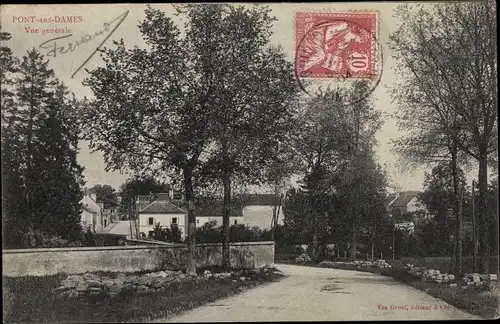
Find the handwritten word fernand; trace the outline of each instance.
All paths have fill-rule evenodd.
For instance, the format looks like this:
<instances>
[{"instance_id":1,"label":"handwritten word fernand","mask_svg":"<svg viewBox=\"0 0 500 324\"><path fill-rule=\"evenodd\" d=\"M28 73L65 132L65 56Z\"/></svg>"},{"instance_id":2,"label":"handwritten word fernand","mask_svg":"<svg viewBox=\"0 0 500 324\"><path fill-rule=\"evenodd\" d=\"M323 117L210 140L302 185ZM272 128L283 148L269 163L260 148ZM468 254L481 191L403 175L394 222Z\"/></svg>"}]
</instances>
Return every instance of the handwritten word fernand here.
<instances>
[{"instance_id":1,"label":"handwritten word fernand","mask_svg":"<svg viewBox=\"0 0 500 324\"><path fill-rule=\"evenodd\" d=\"M104 28L94 33L86 34L78 40L70 40L73 34L70 34L50 39L40 44L39 47L46 51L45 53L47 56L56 58L69 52L73 52L81 45L89 42L103 35L107 35L99 45L95 49L92 53L75 71L70 78L73 78L104 44L113 34L122 23L130 12L128 10L111 21L103 24Z\"/></svg>"}]
</instances>

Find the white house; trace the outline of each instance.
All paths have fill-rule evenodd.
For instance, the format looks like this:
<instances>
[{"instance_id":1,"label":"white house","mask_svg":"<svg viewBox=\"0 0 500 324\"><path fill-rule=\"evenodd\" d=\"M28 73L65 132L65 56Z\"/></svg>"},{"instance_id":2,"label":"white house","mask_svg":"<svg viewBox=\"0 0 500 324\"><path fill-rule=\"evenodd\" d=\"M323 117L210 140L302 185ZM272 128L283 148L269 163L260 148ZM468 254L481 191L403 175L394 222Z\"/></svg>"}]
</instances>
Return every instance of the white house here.
<instances>
[{"instance_id":1,"label":"white house","mask_svg":"<svg viewBox=\"0 0 500 324\"><path fill-rule=\"evenodd\" d=\"M203 226L206 223L213 221L215 221L217 226L223 225L222 221L223 215L222 206L211 208L199 208L195 210L196 220L196 226L199 227ZM230 225L244 224L243 209L239 206L231 206Z\"/></svg>"},{"instance_id":2,"label":"white house","mask_svg":"<svg viewBox=\"0 0 500 324\"><path fill-rule=\"evenodd\" d=\"M96 194L85 193L85 194L81 201L82 205L83 205L81 217L81 225L83 230L86 231L89 226L93 232L98 232L102 231L101 225L102 219L102 206L96 202Z\"/></svg>"},{"instance_id":3,"label":"white house","mask_svg":"<svg viewBox=\"0 0 500 324\"><path fill-rule=\"evenodd\" d=\"M271 227L274 212L275 204L278 205L278 224L283 224L284 215L283 214L283 210L279 200L274 194L248 194L247 197L247 201L244 209L243 210L243 216L245 223L251 227L256 226L262 229L270 229Z\"/></svg>"},{"instance_id":4,"label":"white house","mask_svg":"<svg viewBox=\"0 0 500 324\"><path fill-rule=\"evenodd\" d=\"M418 198L419 191L407 191L396 194L398 195L389 203L388 207L390 212L393 212L397 210L402 214L408 212L412 212L420 210L425 210L425 206L422 205Z\"/></svg>"},{"instance_id":5,"label":"white house","mask_svg":"<svg viewBox=\"0 0 500 324\"><path fill-rule=\"evenodd\" d=\"M156 224L159 223L164 228L170 228L172 224L178 226L182 233L183 239L187 234L187 212L183 209L175 205L171 201L155 200L139 210L139 232L144 233L147 237L150 232L152 232Z\"/></svg>"}]
</instances>

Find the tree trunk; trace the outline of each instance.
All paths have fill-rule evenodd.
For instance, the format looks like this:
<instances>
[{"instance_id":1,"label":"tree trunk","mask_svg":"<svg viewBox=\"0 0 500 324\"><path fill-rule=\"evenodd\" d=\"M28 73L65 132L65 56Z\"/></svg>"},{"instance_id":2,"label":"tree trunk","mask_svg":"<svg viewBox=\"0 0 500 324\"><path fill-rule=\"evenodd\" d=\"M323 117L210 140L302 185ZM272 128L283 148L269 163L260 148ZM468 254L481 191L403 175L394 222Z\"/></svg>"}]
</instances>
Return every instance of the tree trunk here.
<instances>
[{"instance_id":1,"label":"tree trunk","mask_svg":"<svg viewBox=\"0 0 500 324\"><path fill-rule=\"evenodd\" d=\"M495 255L497 259L496 266L497 264L497 276L500 276L500 250L499 231L500 233L499 222L500 220L498 215L499 211L498 200L498 183L495 189L496 198L495 201L495 216L496 214L495 221L495 232L494 230L495 236L495 243L496 253Z\"/></svg>"},{"instance_id":2,"label":"tree trunk","mask_svg":"<svg viewBox=\"0 0 500 324\"><path fill-rule=\"evenodd\" d=\"M452 265L453 265L452 270L456 277L456 278L461 279L462 267L462 235L461 231L462 217L462 196L463 192L458 173L457 156L458 150L456 146L451 147L451 154L452 158L451 165L453 182L454 200L454 209L456 222L455 225L455 240L453 248Z\"/></svg>"},{"instance_id":3,"label":"tree trunk","mask_svg":"<svg viewBox=\"0 0 500 324\"><path fill-rule=\"evenodd\" d=\"M486 201L487 189L487 153L481 153L479 161L479 178L478 176L479 192L478 216L480 232L479 230L480 247L481 247L479 252L480 262L480 272L484 274L488 274L489 272L490 250L489 233L489 227L490 223L487 214L486 206L487 200Z\"/></svg>"},{"instance_id":4,"label":"tree trunk","mask_svg":"<svg viewBox=\"0 0 500 324\"><path fill-rule=\"evenodd\" d=\"M351 248L351 259L352 261L356 261L356 250L357 252L356 245L356 236L355 225L353 225L352 241Z\"/></svg>"},{"instance_id":5,"label":"tree trunk","mask_svg":"<svg viewBox=\"0 0 500 324\"><path fill-rule=\"evenodd\" d=\"M196 228L196 217L194 213L194 196L192 182L192 170L189 168L185 168L183 171L184 179L185 199L186 199L188 215L187 226L187 248L188 252L187 261L187 266L186 273L196 273L196 260L195 256L196 248L196 240L195 236Z\"/></svg>"},{"instance_id":6,"label":"tree trunk","mask_svg":"<svg viewBox=\"0 0 500 324\"><path fill-rule=\"evenodd\" d=\"M472 184L472 227L473 253L473 272L477 272L477 256L478 250L477 237L476 212L475 191L475 182L473 179Z\"/></svg>"},{"instance_id":7,"label":"tree trunk","mask_svg":"<svg viewBox=\"0 0 500 324\"><path fill-rule=\"evenodd\" d=\"M374 244L372 241L371 248L371 259L373 262L374 258L374 253L375 247L374 249Z\"/></svg>"},{"instance_id":8,"label":"tree trunk","mask_svg":"<svg viewBox=\"0 0 500 324\"><path fill-rule=\"evenodd\" d=\"M223 222L222 231L223 235L222 254L222 268L230 268L230 257L229 236L231 200L231 183L230 174L225 166L222 172L224 197L223 198Z\"/></svg>"},{"instance_id":9,"label":"tree trunk","mask_svg":"<svg viewBox=\"0 0 500 324\"><path fill-rule=\"evenodd\" d=\"M274 184L274 197L273 214L271 224L271 238L274 242L274 230L277 224L276 223L277 216L278 200L278 186L277 179L275 179Z\"/></svg>"}]
</instances>

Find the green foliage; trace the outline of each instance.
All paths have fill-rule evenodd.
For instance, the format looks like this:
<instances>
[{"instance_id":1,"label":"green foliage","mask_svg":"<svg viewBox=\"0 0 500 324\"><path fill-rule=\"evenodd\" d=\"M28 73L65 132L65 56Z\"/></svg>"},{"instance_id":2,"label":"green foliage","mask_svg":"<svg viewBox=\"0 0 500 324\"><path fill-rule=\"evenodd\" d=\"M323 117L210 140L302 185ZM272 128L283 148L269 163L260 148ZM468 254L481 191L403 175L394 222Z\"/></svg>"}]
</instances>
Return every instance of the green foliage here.
<instances>
[{"instance_id":1,"label":"green foliage","mask_svg":"<svg viewBox=\"0 0 500 324\"><path fill-rule=\"evenodd\" d=\"M486 193L488 182L488 165L498 160L498 135L497 92L496 32L496 5L495 1L485 1L438 3L424 7L409 4L398 6L394 16L404 22L391 35L388 44L395 62L395 73L400 81L393 89L392 97L398 105L400 128L409 134L399 145L402 153L418 163L436 162L451 157L460 166L472 159L478 163L478 178L480 193L478 200L478 226L483 234L489 233L491 225L487 213ZM490 237L486 235L480 235L480 263L482 272L489 273ZM455 254L461 254L459 248Z\"/></svg>"},{"instance_id":2,"label":"green foliage","mask_svg":"<svg viewBox=\"0 0 500 324\"><path fill-rule=\"evenodd\" d=\"M70 241L62 238L58 236L51 236L42 230L38 229L34 231L31 227L23 236L23 247L28 248L47 248L68 247L81 246L81 243L78 241Z\"/></svg>"},{"instance_id":3,"label":"green foliage","mask_svg":"<svg viewBox=\"0 0 500 324\"><path fill-rule=\"evenodd\" d=\"M182 232L180 228L176 225L175 224L171 224L170 228L162 228L162 227L159 222L154 227L152 231L152 235L150 235L150 239L151 238L158 241L173 242L179 243L182 242Z\"/></svg>"},{"instance_id":4,"label":"green foliage","mask_svg":"<svg viewBox=\"0 0 500 324\"><path fill-rule=\"evenodd\" d=\"M109 208L116 205L118 200L116 191L112 186L108 185L102 185L98 184L90 188L89 191L96 194L96 202L99 203L103 203L105 209Z\"/></svg>"},{"instance_id":5,"label":"green foliage","mask_svg":"<svg viewBox=\"0 0 500 324\"><path fill-rule=\"evenodd\" d=\"M182 242L182 232L180 228L176 225L175 224L171 224L170 232L169 235L171 236L167 236L171 241L179 243L180 242Z\"/></svg>"},{"instance_id":6,"label":"green foliage","mask_svg":"<svg viewBox=\"0 0 500 324\"><path fill-rule=\"evenodd\" d=\"M85 245L88 246L96 246L96 242L92 231L91 230L89 226L85 234Z\"/></svg>"},{"instance_id":7,"label":"green foliage","mask_svg":"<svg viewBox=\"0 0 500 324\"><path fill-rule=\"evenodd\" d=\"M230 242L244 242L263 241L267 241L271 240L271 234L269 230L262 230L257 227L249 227L248 225L240 224L235 225L231 225L229 230L229 234ZM222 226L217 226L216 221L211 221L196 229L196 239L198 243L221 243L223 238L222 233Z\"/></svg>"},{"instance_id":8,"label":"green foliage","mask_svg":"<svg viewBox=\"0 0 500 324\"><path fill-rule=\"evenodd\" d=\"M155 179L151 177L140 178L136 177L127 179L124 183L120 185L120 189L119 190L122 198L121 205L123 206L121 212L124 214L134 207L133 204L133 197L140 195L147 195L151 193L156 193L169 192L170 186L166 184L161 183Z\"/></svg>"},{"instance_id":9,"label":"green foliage","mask_svg":"<svg viewBox=\"0 0 500 324\"><path fill-rule=\"evenodd\" d=\"M83 178L82 174L83 170L77 163L78 138L79 126L75 107L76 103L64 85L59 83L44 57L35 50L28 51L19 61L6 46L2 46L1 54L2 84L2 167L3 189L2 194L5 243L7 247L22 247L24 243L30 244L32 240L23 238L30 230L43 232L50 237L57 237L74 242L80 239L81 230L80 219ZM9 39L9 35L2 33L2 41Z\"/></svg>"},{"instance_id":10,"label":"green foliage","mask_svg":"<svg viewBox=\"0 0 500 324\"><path fill-rule=\"evenodd\" d=\"M303 116L300 121L301 136L295 139L293 144L299 163L299 170L303 176L302 189L290 191L283 210L285 215L285 228L288 235L310 245L313 256L321 252L321 244L352 241L356 235L356 241L362 241L365 234L373 241L381 238L380 231L382 220L387 217L384 203L386 195L386 176L374 157L375 135L382 125L381 113L375 110L369 97L352 105L343 105L341 99L355 97L359 93L367 90L365 82L357 82L351 87L333 91L328 89L305 101Z\"/></svg>"}]
</instances>

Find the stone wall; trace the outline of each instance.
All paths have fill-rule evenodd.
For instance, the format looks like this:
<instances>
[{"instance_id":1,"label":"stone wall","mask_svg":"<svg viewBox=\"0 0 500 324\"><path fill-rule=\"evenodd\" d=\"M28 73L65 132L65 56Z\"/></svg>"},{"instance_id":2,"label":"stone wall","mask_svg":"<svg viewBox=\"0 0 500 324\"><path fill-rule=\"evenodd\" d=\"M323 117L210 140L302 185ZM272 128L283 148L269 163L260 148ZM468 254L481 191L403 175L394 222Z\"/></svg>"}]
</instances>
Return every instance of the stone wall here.
<instances>
[{"instance_id":1,"label":"stone wall","mask_svg":"<svg viewBox=\"0 0 500 324\"><path fill-rule=\"evenodd\" d=\"M187 260L187 247L183 245L168 246L142 245L140 246L103 247L55 248L3 250L3 276L31 276L51 275L59 273L74 274L99 271L112 272L127 272L169 270L177 270L185 268ZM230 244L231 267L251 269L274 265L274 242L240 242ZM196 254L197 267L220 265L222 258L222 244L218 243L197 244Z\"/></svg>"}]
</instances>

